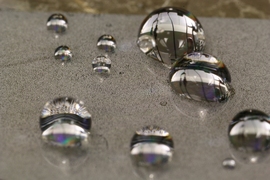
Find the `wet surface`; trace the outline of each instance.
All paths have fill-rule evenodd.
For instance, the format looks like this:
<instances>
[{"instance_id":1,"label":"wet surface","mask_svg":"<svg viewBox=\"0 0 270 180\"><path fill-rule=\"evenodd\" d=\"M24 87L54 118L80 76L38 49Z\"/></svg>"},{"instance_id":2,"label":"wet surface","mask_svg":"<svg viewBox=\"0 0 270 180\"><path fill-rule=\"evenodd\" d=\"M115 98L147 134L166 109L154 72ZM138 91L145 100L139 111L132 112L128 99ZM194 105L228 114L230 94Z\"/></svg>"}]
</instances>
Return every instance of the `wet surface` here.
<instances>
[{"instance_id":1,"label":"wet surface","mask_svg":"<svg viewBox=\"0 0 270 180\"><path fill-rule=\"evenodd\" d=\"M262 0L258 1L250 0L203 0L205 1L197 0L152 0L148 1L142 0L133 0L129 1L121 0L104 1L98 0L74 0L70 1L40 0L0 0L0 9L12 9L22 11L38 11L53 12L57 11L70 12L78 12L93 13L97 14L101 13L112 14L147 14L156 9L162 7L169 6L173 6L185 8L193 13L197 16L204 17L222 17L245 18L253 18L270 19L270 0Z\"/></svg>"}]
</instances>

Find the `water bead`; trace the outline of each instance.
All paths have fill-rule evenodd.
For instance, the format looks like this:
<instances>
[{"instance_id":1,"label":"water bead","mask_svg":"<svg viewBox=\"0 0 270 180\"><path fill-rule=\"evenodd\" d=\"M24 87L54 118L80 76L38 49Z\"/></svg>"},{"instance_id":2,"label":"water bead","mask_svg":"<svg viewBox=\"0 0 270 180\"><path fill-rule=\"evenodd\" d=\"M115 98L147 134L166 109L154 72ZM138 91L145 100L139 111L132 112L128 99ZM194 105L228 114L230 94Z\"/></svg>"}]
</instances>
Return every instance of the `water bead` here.
<instances>
[{"instance_id":1,"label":"water bead","mask_svg":"<svg viewBox=\"0 0 270 180\"><path fill-rule=\"evenodd\" d=\"M231 149L233 154L239 161L247 163L256 163L261 161L268 156L268 150L270 146L270 119L268 115L263 112L256 110L244 110L236 115L231 122L228 129L228 134L229 140L231 144Z\"/></svg>"},{"instance_id":2,"label":"water bead","mask_svg":"<svg viewBox=\"0 0 270 180\"><path fill-rule=\"evenodd\" d=\"M141 177L145 179L153 179L157 176L161 176L164 171L169 163L172 159L173 153L173 149L174 147L172 138L168 132L161 128L157 126L146 126L139 130L136 131L131 141L130 150L131 159L136 173Z\"/></svg>"},{"instance_id":3,"label":"water bead","mask_svg":"<svg viewBox=\"0 0 270 180\"><path fill-rule=\"evenodd\" d=\"M42 140L46 143L62 147L88 147L88 138L90 133L91 123L91 116L84 106L83 102L74 99L69 97L62 97L46 103L42 111L40 118L40 128L42 132Z\"/></svg>"},{"instance_id":4,"label":"water bead","mask_svg":"<svg viewBox=\"0 0 270 180\"><path fill-rule=\"evenodd\" d=\"M113 36L105 34L106 35L102 35L101 38L100 36L97 42L97 47L100 49L105 51L106 52L113 52L111 53L115 52L116 46L116 41Z\"/></svg>"},{"instance_id":5,"label":"water bead","mask_svg":"<svg viewBox=\"0 0 270 180\"><path fill-rule=\"evenodd\" d=\"M230 74L224 63L213 56L205 53L199 53L195 52L187 55L183 57L183 59L175 64L170 73L170 80L171 86L175 92L181 96L191 99L199 101L214 102L226 102L234 93L234 89L230 86L231 78Z\"/></svg>"},{"instance_id":6,"label":"water bead","mask_svg":"<svg viewBox=\"0 0 270 180\"><path fill-rule=\"evenodd\" d=\"M48 18L47 23L47 29L56 33L57 34L63 33L67 30L68 26L68 22L66 17L64 15L60 14L53 14Z\"/></svg>"},{"instance_id":7,"label":"water bead","mask_svg":"<svg viewBox=\"0 0 270 180\"><path fill-rule=\"evenodd\" d=\"M102 55L95 57L93 61L92 62L92 66L94 71L98 73L110 73L111 63L111 61L109 57L105 55Z\"/></svg>"},{"instance_id":8,"label":"water bead","mask_svg":"<svg viewBox=\"0 0 270 180\"><path fill-rule=\"evenodd\" d=\"M149 14L143 21L139 29L137 44L141 51L151 57L169 66L171 66L176 60L180 59L185 55L192 52L199 52L204 50L205 44L205 36L204 31L201 24L195 16L191 13L181 8L169 7L164 8L158 9Z\"/></svg>"},{"instance_id":9,"label":"water bead","mask_svg":"<svg viewBox=\"0 0 270 180\"><path fill-rule=\"evenodd\" d=\"M71 60L73 55L69 47L67 46L62 46L64 45L57 47L54 54L56 60L61 60L62 62L66 62Z\"/></svg>"}]
</instances>

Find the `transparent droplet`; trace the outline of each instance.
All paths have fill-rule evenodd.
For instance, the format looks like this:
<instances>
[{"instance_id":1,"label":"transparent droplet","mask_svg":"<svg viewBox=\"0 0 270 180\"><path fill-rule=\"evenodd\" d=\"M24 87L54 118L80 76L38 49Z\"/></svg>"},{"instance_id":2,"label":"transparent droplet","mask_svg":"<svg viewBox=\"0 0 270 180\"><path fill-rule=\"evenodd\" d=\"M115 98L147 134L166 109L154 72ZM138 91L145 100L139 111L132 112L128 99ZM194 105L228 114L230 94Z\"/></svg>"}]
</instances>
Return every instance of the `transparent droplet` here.
<instances>
[{"instance_id":1,"label":"transparent droplet","mask_svg":"<svg viewBox=\"0 0 270 180\"><path fill-rule=\"evenodd\" d=\"M236 161L232 158L227 158L223 160L222 165L225 169L235 169L236 165Z\"/></svg>"},{"instance_id":2,"label":"transparent droplet","mask_svg":"<svg viewBox=\"0 0 270 180\"><path fill-rule=\"evenodd\" d=\"M84 106L83 102L74 99L69 97L62 97L46 103L42 111L40 119L40 126L42 133L42 140L46 143L52 145L63 147L73 147L88 148L89 142L89 138L91 123L91 116Z\"/></svg>"},{"instance_id":3,"label":"transparent droplet","mask_svg":"<svg viewBox=\"0 0 270 180\"><path fill-rule=\"evenodd\" d=\"M137 43L141 51L145 53L146 54L150 53L151 51L152 53L153 48L157 47L156 46L156 43L153 37L148 35L143 35L138 38L138 42Z\"/></svg>"},{"instance_id":4,"label":"transparent droplet","mask_svg":"<svg viewBox=\"0 0 270 180\"><path fill-rule=\"evenodd\" d=\"M56 60L62 60L60 61L65 62L70 61L73 55L69 47L67 46L58 46L60 47L56 48L54 55Z\"/></svg>"},{"instance_id":5,"label":"transparent droplet","mask_svg":"<svg viewBox=\"0 0 270 180\"><path fill-rule=\"evenodd\" d=\"M100 56L95 57L93 61L92 62L92 66L94 71L98 73L110 73L111 63L111 61L109 57L104 55L100 55Z\"/></svg>"},{"instance_id":6,"label":"transparent droplet","mask_svg":"<svg viewBox=\"0 0 270 180\"><path fill-rule=\"evenodd\" d=\"M64 15L60 14L53 14L48 18L47 23L47 29L54 32L56 34L60 34L66 32L66 31L68 27L68 23L67 19Z\"/></svg>"},{"instance_id":7,"label":"transparent droplet","mask_svg":"<svg viewBox=\"0 0 270 180\"><path fill-rule=\"evenodd\" d=\"M203 53L192 53L187 55L180 61L174 66L170 74L171 85L175 92L190 99L199 101L216 102L226 102L230 96L235 92L230 85L231 79L230 73L227 68L223 62L210 55Z\"/></svg>"},{"instance_id":8,"label":"transparent droplet","mask_svg":"<svg viewBox=\"0 0 270 180\"><path fill-rule=\"evenodd\" d=\"M181 58L188 53L194 52L199 52L204 50L205 44L205 36L204 31L201 24L195 16L189 12L183 9L172 7L166 7L164 8L158 9L149 14L144 20L139 30L138 38L137 43L142 52L143 52L151 57L160 61L170 67L176 60L181 59Z\"/></svg>"},{"instance_id":9,"label":"transparent droplet","mask_svg":"<svg viewBox=\"0 0 270 180\"><path fill-rule=\"evenodd\" d=\"M231 152L234 157L241 162L248 163L256 163L266 159L269 153L268 148L269 150L270 144L270 119L268 115L260 111L256 110L244 110L236 115L233 119L229 126L228 131L229 140L231 144Z\"/></svg>"},{"instance_id":10,"label":"transparent droplet","mask_svg":"<svg viewBox=\"0 0 270 180\"><path fill-rule=\"evenodd\" d=\"M166 168L168 164L172 159L173 153L173 143L172 138L168 132L161 128L157 126L146 126L136 132L132 139L131 144L131 149L130 151L131 159L137 174L141 177L147 179L153 179L158 174L163 172Z\"/></svg>"},{"instance_id":11,"label":"transparent droplet","mask_svg":"<svg viewBox=\"0 0 270 180\"><path fill-rule=\"evenodd\" d=\"M113 52L111 53L115 52L116 46L116 42L113 36L105 34L106 35L102 35L101 38L100 36L97 42L97 47L100 49L105 51L106 52Z\"/></svg>"},{"instance_id":12,"label":"transparent droplet","mask_svg":"<svg viewBox=\"0 0 270 180\"><path fill-rule=\"evenodd\" d=\"M223 62L217 59L213 56L205 53L194 52L185 56L175 64L170 73L170 82L171 86L174 91L172 95L172 99L175 105L180 111L189 116L204 118L210 115L216 115L223 110L228 101L235 93L235 91L230 84L231 80L230 74L227 68Z\"/></svg>"}]
</instances>

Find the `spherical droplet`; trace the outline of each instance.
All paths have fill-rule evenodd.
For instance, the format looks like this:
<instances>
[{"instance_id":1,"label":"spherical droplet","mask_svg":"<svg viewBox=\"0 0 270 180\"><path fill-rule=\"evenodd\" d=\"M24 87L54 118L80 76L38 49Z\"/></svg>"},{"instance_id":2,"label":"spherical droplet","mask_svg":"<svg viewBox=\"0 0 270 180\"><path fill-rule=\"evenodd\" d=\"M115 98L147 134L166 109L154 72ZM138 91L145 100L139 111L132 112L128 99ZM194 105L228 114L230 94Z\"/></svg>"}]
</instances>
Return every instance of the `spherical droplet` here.
<instances>
[{"instance_id":1,"label":"spherical droplet","mask_svg":"<svg viewBox=\"0 0 270 180\"><path fill-rule=\"evenodd\" d=\"M54 55L56 60L60 60L64 62L70 61L73 55L69 47L67 46L58 46L60 47L56 48Z\"/></svg>"},{"instance_id":2,"label":"spherical droplet","mask_svg":"<svg viewBox=\"0 0 270 180\"><path fill-rule=\"evenodd\" d=\"M204 53L198 53L194 52L189 54L185 56L179 62L175 64L170 74L170 80L172 88L180 95L193 100L211 102L226 102L234 93L234 89L230 86L231 78L230 74L227 68L223 62L208 54Z\"/></svg>"},{"instance_id":3,"label":"spherical droplet","mask_svg":"<svg viewBox=\"0 0 270 180\"><path fill-rule=\"evenodd\" d=\"M266 158L268 154L268 150L270 146L270 119L268 115L263 112L256 110L246 110L237 114L233 119L229 126L228 131L229 140L231 144L231 149L234 156L240 161L247 163L256 163Z\"/></svg>"},{"instance_id":4,"label":"spherical droplet","mask_svg":"<svg viewBox=\"0 0 270 180\"><path fill-rule=\"evenodd\" d=\"M64 15L60 14L53 14L48 18L47 23L47 29L52 31L58 34L63 33L67 30L68 26L68 22L66 17Z\"/></svg>"},{"instance_id":5,"label":"spherical droplet","mask_svg":"<svg viewBox=\"0 0 270 180\"><path fill-rule=\"evenodd\" d=\"M232 158L227 158L223 160L222 165L225 169L235 169L236 165L236 161Z\"/></svg>"},{"instance_id":6,"label":"spherical droplet","mask_svg":"<svg viewBox=\"0 0 270 180\"><path fill-rule=\"evenodd\" d=\"M96 57L95 57L93 61L92 62L92 66L94 71L100 73L109 73L110 71L111 65L111 61L109 57L107 56L101 55Z\"/></svg>"},{"instance_id":7,"label":"spherical droplet","mask_svg":"<svg viewBox=\"0 0 270 180\"><path fill-rule=\"evenodd\" d=\"M201 24L195 16L189 12L183 9L172 7L166 7L154 11L147 16L144 20L140 27L138 37L137 44L141 51L153 58L158 60L167 65L170 66L177 60L181 58L188 53L195 52L193 51L199 52L204 50L205 44L205 36L204 31Z\"/></svg>"},{"instance_id":8,"label":"spherical droplet","mask_svg":"<svg viewBox=\"0 0 270 180\"><path fill-rule=\"evenodd\" d=\"M136 132L131 141L131 148L130 152L132 161L134 165L139 176L146 178L154 178L155 174L160 173L167 164L171 161L173 154L173 147L174 147L173 143L172 138L168 132L161 128L157 126L146 126Z\"/></svg>"},{"instance_id":9,"label":"spherical droplet","mask_svg":"<svg viewBox=\"0 0 270 180\"><path fill-rule=\"evenodd\" d=\"M100 36L97 42L97 47L100 49L105 51L106 52L113 52L111 53L115 52L116 46L116 42L113 36L105 34L106 35L102 35L101 38Z\"/></svg>"},{"instance_id":10,"label":"spherical droplet","mask_svg":"<svg viewBox=\"0 0 270 180\"><path fill-rule=\"evenodd\" d=\"M40 126L42 133L42 137L43 141L49 144L64 147L88 147L88 138L91 125L91 116L84 106L83 102L74 99L69 97L62 97L46 103L42 111L40 119Z\"/></svg>"}]
</instances>

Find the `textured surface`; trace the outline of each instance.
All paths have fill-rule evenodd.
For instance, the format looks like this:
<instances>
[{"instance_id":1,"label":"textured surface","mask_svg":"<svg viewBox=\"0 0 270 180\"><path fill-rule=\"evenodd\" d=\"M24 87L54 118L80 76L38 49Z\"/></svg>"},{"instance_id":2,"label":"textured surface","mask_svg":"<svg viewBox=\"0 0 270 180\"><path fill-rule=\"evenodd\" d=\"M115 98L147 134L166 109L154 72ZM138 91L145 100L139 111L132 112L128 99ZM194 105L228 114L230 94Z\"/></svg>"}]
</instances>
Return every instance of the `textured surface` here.
<instances>
[{"instance_id":1,"label":"textured surface","mask_svg":"<svg viewBox=\"0 0 270 180\"><path fill-rule=\"evenodd\" d=\"M222 160L230 156L227 131L230 120L240 111L247 108L255 108L269 113L269 67L270 63L269 38L269 31L270 21L264 20L207 18L199 18L205 30L207 47L205 51L222 59L230 71L232 78L232 84L236 90L236 95L223 111L207 119L191 118L180 113L175 107L172 100L172 93L167 83L168 79L168 70L159 63L150 59L140 52L135 43L139 25L144 17L140 16L73 14L67 14L70 26L66 34L56 39L46 29L46 21L50 13L39 13L0 11L0 83L0 179L7 180L18 180L22 179L33 180L45 180L98 179L105 180L124 179L135 180L139 178L134 175L129 156L129 144L135 130L149 124L155 124L166 129L173 136L175 147L175 156L171 167L165 175L164 179L206 180L227 179L265 179L269 177L268 160L259 165L251 165L237 164L236 170L230 171L222 168ZM75 170L67 171L60 167L53 166L46 160L48 151L43 150L40 142L39 117L44 104L57 96L70 96L83 100L93 118L92 134L100 147L94 147L89 153L88 159ZM115 37L118 47L115 54L111 57L112 61L111 76L103 80L92 73L91 60L99 54L96 44L97 38L104 33L109 33ZM63 44L69 46L74 54L72 62L64 66L53 58L55 48ZM108 150L104 149L100 134L108 141Z\"/></svg>"},{"instance_id":2,"label":"textured surface","mask_svg":"<svg viewBox=\"0 0 270 180\"><path fill-rule=\"evenodd\" d=\"M252 18L270 18L270 0L261 0L257 1L251 0L186 0L131 0L113 0L109 1L93 0L24 0L0 0L0 8L9 8L24 11L48 11L50 12L54 11L77 12L93 13L98 14L98 13L121 14L147 14L158 8L168 6L173 6L185 8L193 13L197 16L204 17L229 17Z\"/></svg>"}]
</instances>

